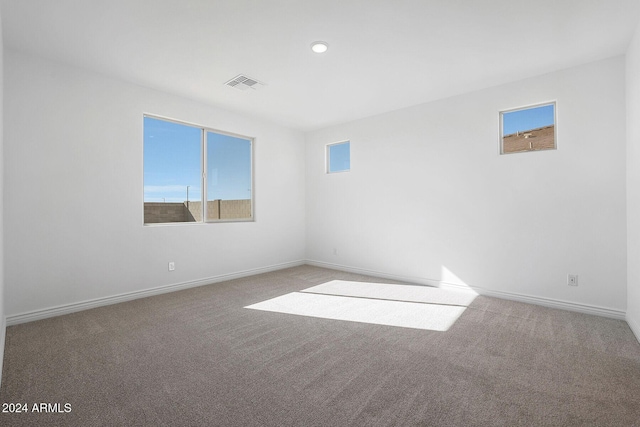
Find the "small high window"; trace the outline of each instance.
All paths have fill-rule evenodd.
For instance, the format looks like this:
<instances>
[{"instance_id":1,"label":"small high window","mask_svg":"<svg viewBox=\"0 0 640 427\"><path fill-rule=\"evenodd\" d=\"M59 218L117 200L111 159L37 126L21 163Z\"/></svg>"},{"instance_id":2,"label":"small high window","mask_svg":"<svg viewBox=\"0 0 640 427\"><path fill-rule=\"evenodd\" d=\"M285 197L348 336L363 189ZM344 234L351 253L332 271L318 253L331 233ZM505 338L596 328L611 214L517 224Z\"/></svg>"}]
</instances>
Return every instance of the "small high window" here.
<instances>
[{"instance_id":1,"label":"small high window","mask_svg":"<svg viewBox=\"0 0 640 427\"><path fill-rule=\"evenodd\" d=\"M556 149L556 105L554 101L550 103L541 104L515 109L507 110L500 112L500 140L501 154L525 152Z\"/></svg>"},{"instance_id":2,"label":"small high window","mask_svg":"<svg viewBox=\"0 0 640 427\"><path fill-rule=\"evenodd\" d=\"M350 170L350 142L347 141L327 145L327 151L326 155L327 163L327 173L345 172Z\"/></svg>"},{"instance_id":3,"label":"small high window","mask_svg":"<svg viewBox=\"0 0 640 427\"><path fill-rule=\"evenodd\" d=\"M253 216L252 191L252 138L232 135L205 128L149 116L144 116L144 152L143 156L144 180L144 224L251 220Z\"/></svg>"}]
</instances>

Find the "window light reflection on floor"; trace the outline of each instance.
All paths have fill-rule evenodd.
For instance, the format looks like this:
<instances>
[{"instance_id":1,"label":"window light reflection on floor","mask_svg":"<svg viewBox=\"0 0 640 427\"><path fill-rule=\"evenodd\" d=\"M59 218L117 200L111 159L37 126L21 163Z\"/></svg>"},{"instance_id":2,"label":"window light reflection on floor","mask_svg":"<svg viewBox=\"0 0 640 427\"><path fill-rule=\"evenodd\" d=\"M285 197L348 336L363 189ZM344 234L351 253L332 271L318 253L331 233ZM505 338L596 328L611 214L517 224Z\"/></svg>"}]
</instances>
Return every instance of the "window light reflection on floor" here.
<instances>
[{"instance_id":1,"label":"window light reflection on floor","mask_svg":"<svg viewBox=\"0 0 640 427\"><path fill-rule=\"evenodd\" d=\"M447 331L477 296L474 292L443 289L427 286L386 284L335 280L297 292L291 293L245 307L251 309L299 315L321 318L438 331Z\"/></svg>"}]
</instances>

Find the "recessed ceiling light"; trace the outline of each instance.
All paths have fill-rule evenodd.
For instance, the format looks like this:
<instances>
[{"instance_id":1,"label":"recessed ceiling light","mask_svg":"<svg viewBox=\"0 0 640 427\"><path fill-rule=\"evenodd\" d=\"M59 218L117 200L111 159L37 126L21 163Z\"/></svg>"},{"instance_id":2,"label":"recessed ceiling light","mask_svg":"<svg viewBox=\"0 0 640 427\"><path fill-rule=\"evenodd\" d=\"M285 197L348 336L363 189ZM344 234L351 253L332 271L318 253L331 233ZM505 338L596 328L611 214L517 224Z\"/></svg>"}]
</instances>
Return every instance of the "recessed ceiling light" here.
<instances>
[{"instance_id":1,"label":"recessed ceiling light","mask_svg":"<svg viewBox=\"0 0 640 427\"><path fill-rule=\"evenodd\" d=\"M323 53L327 51L328 49L328 43L327 43L323 41L316 41L311 44L311 48L313 52L318 53Z\"/></svg>"}]
</instances>

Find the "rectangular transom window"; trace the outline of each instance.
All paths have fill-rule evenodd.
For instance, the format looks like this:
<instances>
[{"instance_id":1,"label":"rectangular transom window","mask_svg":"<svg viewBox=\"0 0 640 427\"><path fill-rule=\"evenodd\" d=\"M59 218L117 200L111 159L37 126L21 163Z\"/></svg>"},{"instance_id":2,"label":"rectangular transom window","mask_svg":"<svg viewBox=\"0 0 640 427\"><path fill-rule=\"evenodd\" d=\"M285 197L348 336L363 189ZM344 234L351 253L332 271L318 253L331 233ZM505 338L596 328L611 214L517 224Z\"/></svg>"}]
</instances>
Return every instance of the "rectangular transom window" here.
<instances>
[{"instance_id":1,"label":"rectangular transom window","mask_svg":"<svg viewBox=\"0 0 640 427\"><path fill-rule=\"evenodd\" d=\"M501 154L525 152L556 149L556 106L555 102L551 102L515 109L507 110L500 112L500 140Z\"/></svg>"},{"instance_id":2,"label":"rectangular transom window","mask_svg":"<svg viewBox=\"0 0 640 427\"><path fill-rule=\"evenodd\" d=\"M327 173L345 172L350 170L350 141L345 141L327 145L326 162L326 167Z\"/></svg>"},{"instance_id":3,"label":"rectangular transom window","mask_svg":"<svg viewBox=\"0 0 640 427\"><path fill-rule=\"evenodd\" d=\"M144 224L198 222L235 221L253 220L252 171L252 138L224 133L201 127L144 115Z\"/></svg>"}]
</instances>

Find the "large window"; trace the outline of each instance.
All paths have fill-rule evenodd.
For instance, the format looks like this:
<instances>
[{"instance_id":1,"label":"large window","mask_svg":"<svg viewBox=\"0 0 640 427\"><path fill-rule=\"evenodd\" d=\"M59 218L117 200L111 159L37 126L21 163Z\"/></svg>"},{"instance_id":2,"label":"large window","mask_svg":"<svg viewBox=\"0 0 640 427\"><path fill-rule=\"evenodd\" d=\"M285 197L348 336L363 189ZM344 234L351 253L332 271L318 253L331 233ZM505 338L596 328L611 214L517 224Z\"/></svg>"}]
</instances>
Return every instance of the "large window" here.
<instances>
[{"instance_id":1,"label":"large window","mask_svg":"<svg viewBox=\"0 0 640 427\"><path fill-rule=\"evenodd\" d=\"M500 141L502 154L556 149L556 121L555 102L550 103L541 104L504 111L500 112L501 134Z\"/></svg>"},{"instance_id":2,"label":"large window","mask_svg":"<svg viewBox=\"0 0 640 427\"><path fill-rule=\"evenodd\" d=\"M227 134L209 129L144 115L144 224L159 223L201 222L251 220L253 216L252 195L252 138Z\"/></svg>"}]
</instances>

